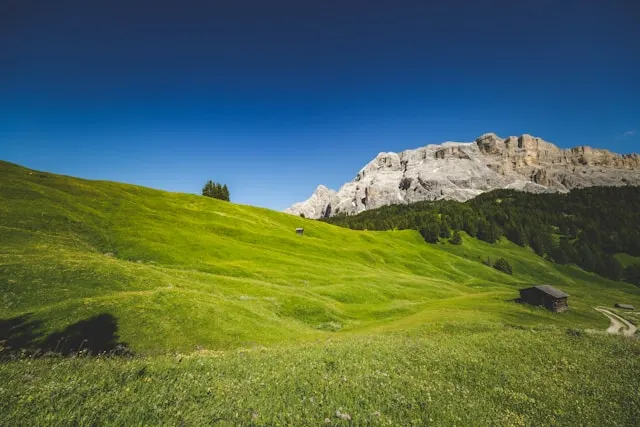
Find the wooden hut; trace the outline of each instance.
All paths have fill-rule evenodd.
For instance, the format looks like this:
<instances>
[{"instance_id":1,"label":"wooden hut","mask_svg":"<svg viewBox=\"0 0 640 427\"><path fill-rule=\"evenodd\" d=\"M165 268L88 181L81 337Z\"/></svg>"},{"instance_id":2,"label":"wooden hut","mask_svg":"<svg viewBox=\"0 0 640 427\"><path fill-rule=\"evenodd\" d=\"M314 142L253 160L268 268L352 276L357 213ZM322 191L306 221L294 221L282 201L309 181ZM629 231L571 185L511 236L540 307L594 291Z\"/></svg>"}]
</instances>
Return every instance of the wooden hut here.
<instances>
[{"instance_id":1,"label":"wooden hut","mask_svg":"<svg viewBox=\"0 0 640 427\"><path fill-rule=\"evenodd\" d=\"M568 304L567 300L569 295L549 285L540 285L520 290L520 302L526 303L538 306L543 306L549 310L558 313L568 310Z\"/></svg>"},{"instance_id":2,"label":"wooden hut","mask_svg":"<svg viewBox=\"0 0 640 427\"><path fill-rule=\"evenodd\" d=\"M304 229L302 228L296 228L296 230L295 230L297 235L303 235L304 231Z\"/></svg>"}]
</instances>

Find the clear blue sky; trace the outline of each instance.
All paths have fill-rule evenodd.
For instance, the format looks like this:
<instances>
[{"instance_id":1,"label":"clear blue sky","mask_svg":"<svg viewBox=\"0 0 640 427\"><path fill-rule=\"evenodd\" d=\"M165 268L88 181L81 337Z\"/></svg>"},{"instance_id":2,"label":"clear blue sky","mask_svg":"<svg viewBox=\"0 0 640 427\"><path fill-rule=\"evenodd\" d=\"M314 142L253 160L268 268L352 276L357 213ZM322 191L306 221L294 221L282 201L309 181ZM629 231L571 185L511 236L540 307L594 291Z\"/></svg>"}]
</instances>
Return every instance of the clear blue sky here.
<instances>
[{"instance_id":1,"label":"clear blue sky","mask_svg":"<svg viewBox=\"0 0 640 427\"><path fill-rule=\"evenodd\" d=\"M640 151L640 2L631 0L444 1L279 0L179 1L151 0L0 0L0 158L37 169L89 178L115 180L169 190L196 193L208 178L229 184L233 201L279 209L306 198L320 182L334 188L353 178L359 169L380 151L397 151L447 140L470 141L489 130L504 136L531 133L566 147L585 144L621 152Z\"/></svg>"}]
</instances>

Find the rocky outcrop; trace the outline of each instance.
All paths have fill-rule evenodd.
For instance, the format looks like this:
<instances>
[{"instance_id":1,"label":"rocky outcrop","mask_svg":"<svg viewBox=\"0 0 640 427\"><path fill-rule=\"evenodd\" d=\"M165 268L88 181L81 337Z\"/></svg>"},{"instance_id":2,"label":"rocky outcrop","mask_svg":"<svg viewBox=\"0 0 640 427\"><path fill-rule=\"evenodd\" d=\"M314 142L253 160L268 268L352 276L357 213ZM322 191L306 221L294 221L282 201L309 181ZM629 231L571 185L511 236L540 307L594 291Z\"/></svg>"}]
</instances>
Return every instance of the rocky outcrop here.
<instances>
[{"instance_id":1,"label":"rocky outcrop","mask_svg":"<svg viewBox=\"0 0 640 427\"><path fill-rule=\"evenodd\" d=\"M527 134L502 138L492 133L488 133L469 143L449 142L396 153L380 153L358 173L354 180L345 184L337 192L320 185L307 201L295 204L284 212L304 215L309 218L319 218L342 213L352 214L390 204L409 203L426 200L448 199L462 201L470 199L481 193L495 189L507 188L531 192L566 192L572 189L598 185L603 186L640 185L640 157L636 154L620 155L604 150L587 147L578 147L566 150L542 139Z\"/></svg>"},{"instance_id":2,"label":"rocky outcrop","mask_svg":"<svg viewBox=\"0 0 640 427\"><path fill-rule=\"evenodd\" d=\"M336 191L330 189L323 185L319 185L310 198L302 202L297 203L290 207L285 212L303 216L307 218L319 218L331 216L332 212L331 201L337 195Z\"/></svg>"}]
</instances>

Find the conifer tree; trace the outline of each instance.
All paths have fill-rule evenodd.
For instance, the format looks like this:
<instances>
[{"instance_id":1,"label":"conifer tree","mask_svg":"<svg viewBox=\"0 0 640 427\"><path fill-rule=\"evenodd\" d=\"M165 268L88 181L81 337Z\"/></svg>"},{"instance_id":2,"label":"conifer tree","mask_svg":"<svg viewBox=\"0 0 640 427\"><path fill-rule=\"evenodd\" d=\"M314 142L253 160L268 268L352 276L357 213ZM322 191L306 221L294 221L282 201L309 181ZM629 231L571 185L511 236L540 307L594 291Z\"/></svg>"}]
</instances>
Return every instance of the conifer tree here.
<instances>
[{"instance_id":1,"label":"conifer tree","mask_svg":"<svg viewBox=\"0 0 640 427\"><path fill-rule=\"evenodd\" d=\"M224 184L222 188L222 200L229 201L230 201L230 195L229 190L226 184Z\"/></svg>"},{"instance_id":2,"label":"conifer tree","mask_svg":"<svg viewBox=\"0 0 640 427\"><path fill-rule=\"evenodd\" d=\"M449 241L451 244L456 245L461 245L462 243L462 238L459 231L457 230L455 230L452 237Z\"/></svg>"}]
</instances>

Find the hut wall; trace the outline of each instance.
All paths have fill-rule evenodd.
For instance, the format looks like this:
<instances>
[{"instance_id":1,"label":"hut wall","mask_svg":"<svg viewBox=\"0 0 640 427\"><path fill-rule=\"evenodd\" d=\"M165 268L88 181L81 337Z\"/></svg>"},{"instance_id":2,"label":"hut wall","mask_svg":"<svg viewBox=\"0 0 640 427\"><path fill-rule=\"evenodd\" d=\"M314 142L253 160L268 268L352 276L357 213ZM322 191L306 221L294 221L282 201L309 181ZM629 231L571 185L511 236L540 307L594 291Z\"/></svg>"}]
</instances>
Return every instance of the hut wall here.
<instances>
[{"instance_id":1,"label":"hut wall","mask_svg":"<svg viewBox=\"0 0 640 427\"><path fill-rule=\"evenodd\" d=\"M569 309L568 308L567 298L560 298L555 300L554 299L553 310L553 311L558 312L563 312Z\"/></svg>"},{"instance_id":2,"label":"hut wall","mask_svg":"<svg viewBox=\"0 0 640 427\"><path fill-rule=\"evenodd\" d=\"M536 305L545 305L544 294L535 289L527 289L521 291L521 299L525 302L529 304Z\"/></svg>"},{"instance_id":3,"label":"hut wall","mask_svg":"<svg viewBox=\"0 0 640 427\"><path fill-rule=\"evenodd\" d=\"M522 301L532 305L541 306L545 307L545 308L554 312L562 312L568 310L567 298L555 298L541 291L534 288L535 289L525 289L520 292Z\"/></svg>"},{"instance_id":4,"label":"hut wall","mask_svg":"<svg viewBox=\"0 0 640 427\"><path fill-rule=\"evenodd\" d=\"M553 297L546 294L543 294L542 299L543 297L544 304L543 302L544 307L551 311L556 311L555 308L555 300Z\"/></svg>"}]
</instances>

